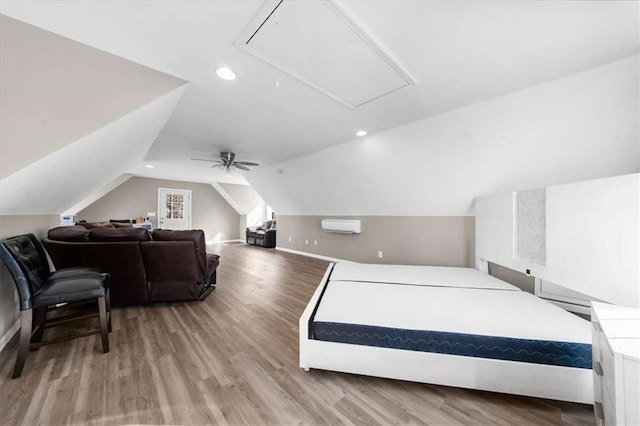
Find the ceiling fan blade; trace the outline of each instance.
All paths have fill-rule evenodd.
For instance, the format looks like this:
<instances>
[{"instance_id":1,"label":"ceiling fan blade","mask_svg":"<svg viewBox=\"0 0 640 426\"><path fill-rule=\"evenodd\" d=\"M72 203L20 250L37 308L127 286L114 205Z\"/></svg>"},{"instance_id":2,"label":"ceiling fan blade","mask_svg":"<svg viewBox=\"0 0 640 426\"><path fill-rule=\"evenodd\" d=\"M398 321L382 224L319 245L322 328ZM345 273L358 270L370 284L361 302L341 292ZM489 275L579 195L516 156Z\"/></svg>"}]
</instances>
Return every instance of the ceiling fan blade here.
<instances>
[{"instance_id":1,"label":"ceiling fan blade","mask_svg":"<svg viewBox=\"0 0 640 426\"><path fill-rule=\"evenodd\" d=\"M237 161L233 163L247 166L259 166L259 164L258 163L250 162L241 161Z\"/></svg>"},{"instance_id":2,"label":"ceiling fan blade","mask_svg":"<svg viewBox=\"0 0 640 426\"><path fill-rule=\"evenodd\" d=\"M191 158L191 160L199 161L216 162L220 162L220 160L214 159L205 159L195 158Z\"/></svg>"},{"instance_id":3,"label":"ceiling fan blade","mask_svg":"<svg viewBox=\"0 0 640 426\"><path fill-rule=\"evenodd\" d=\"M244 165L239 164L238 162L234 162L232 165L237 168L246 171L250 171L250 169L249 168L244 166Z\"/></svg>"}]
</instances>

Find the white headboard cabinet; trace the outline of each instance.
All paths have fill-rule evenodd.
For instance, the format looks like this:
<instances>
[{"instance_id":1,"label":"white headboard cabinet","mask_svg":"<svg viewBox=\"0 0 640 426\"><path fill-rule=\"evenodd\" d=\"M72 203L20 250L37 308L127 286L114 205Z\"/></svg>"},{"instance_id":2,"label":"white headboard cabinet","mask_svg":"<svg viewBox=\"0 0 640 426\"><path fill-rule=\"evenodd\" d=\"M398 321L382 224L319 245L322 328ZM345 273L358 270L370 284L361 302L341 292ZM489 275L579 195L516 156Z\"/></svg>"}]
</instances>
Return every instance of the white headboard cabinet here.
<instances>
[{"instance_id":1,"label":"white headboard cabinet","mask_svg":"<svg viewBox=\"0 0 640 426\"><path fill-rule=\"evenodd\" d=\"M545 193L545 222L546 252L544 265L517 259L515 255L516 212L513 193L477 198L475 206L476 220L476 255L479 259L492 262L524 272L528 269L533 276L590 296L596 299L627 306L640 307L640 173L569 184L547 187Z\"/></svg>"}]
</instances>

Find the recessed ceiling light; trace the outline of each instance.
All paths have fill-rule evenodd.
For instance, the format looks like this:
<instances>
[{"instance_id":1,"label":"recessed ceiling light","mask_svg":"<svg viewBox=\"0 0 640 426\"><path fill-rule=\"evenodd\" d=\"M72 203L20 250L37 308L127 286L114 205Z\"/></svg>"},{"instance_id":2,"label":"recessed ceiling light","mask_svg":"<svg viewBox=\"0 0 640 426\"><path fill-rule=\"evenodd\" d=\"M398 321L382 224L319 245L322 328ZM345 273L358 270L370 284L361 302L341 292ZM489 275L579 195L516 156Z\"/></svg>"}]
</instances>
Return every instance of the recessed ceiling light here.
<instances>
[{"instance_id":1,"label":"recessed ceiling light","mask_svg":"<svg viewBox=\"0 0 640 426\"><path fill-rule=\"evenodd\" d=\"M234 72L230 69L226 67L221 67L216 70L216 73L219 78L226 80L235 80L236 76Z\"/></svg>"},{"instance_id":2,"label":"recessed ceiling light","mask_svg":"<svg viewBox=\"0 0 640 426\"><path fill-rule=\"evenodd\" d=\"M145 165L146 168L151 168L149 169L154 168L154 166L150 164Z\"/></svg>"},{"instance_id":3,"label":"recessed ceiling light","mask_svg":"<svg viewBox=\"0 0 640 426\"><path fill-rule=\"evenodd\" d=\"M364 130L360 130L356 132L355 135L360 137L363 136L367 135L367 132Z\"/></svg>"}]
</instances>

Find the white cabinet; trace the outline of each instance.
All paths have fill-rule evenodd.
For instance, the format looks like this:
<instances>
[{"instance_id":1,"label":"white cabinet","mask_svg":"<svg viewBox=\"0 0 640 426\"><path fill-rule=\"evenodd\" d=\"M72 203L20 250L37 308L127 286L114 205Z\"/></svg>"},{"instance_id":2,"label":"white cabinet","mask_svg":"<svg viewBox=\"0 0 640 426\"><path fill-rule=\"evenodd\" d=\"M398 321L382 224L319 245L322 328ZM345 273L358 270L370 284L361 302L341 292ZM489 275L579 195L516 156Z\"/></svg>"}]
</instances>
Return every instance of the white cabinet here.
<instances>
[{"instance_id":1,"label":"white cabinet","mask_svg":"<svg viewBox=\"0 0 640 426\"><path fill-rule=\"evenodd\" d=\"M597 302L593 302L591 307L594 391L594 406L599 425L640 425L640 310Z\"/></svg>"}]
</instances>

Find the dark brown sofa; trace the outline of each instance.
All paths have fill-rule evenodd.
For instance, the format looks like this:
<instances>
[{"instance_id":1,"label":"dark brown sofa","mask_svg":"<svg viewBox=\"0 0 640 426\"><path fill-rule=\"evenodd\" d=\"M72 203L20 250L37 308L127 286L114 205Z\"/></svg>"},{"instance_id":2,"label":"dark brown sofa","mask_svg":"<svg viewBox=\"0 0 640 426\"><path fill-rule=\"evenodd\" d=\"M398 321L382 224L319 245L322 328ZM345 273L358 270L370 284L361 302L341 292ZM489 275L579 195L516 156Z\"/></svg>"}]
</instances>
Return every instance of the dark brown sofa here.
<instances>
[{"instance_id":1,"label":"dark brown sofa","mask_svg":"<svg viewBox=\"0 0 640 426\"><path fill-rule=\"evenodd\" d=\"M216 269L219 263L219 256L206 253L205 237L203 230L176 231L156 229L152 232L137 228L98 228L89 229L79 226L74 227L59 227L50 230L43 243L57 269L79 266L93 267L111 274L111 300L114 305L139 304L168 301L204 300L216 285Z\"/></svg>"}]
</instances>

